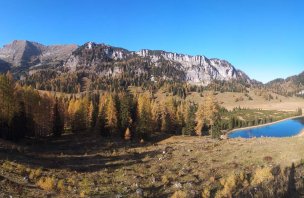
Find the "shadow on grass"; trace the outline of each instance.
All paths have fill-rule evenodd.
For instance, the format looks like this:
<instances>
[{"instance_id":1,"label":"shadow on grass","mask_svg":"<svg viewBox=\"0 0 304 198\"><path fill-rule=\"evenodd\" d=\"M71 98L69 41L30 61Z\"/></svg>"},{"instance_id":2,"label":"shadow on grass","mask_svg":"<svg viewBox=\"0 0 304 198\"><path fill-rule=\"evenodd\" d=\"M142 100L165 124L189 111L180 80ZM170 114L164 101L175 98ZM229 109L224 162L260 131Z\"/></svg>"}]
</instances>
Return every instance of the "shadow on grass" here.
<instances>
[{"instance_id":1,"label":"shadow on grass","mask_svg":"<svg viewBox=\"0 0 304 198\"><path fill-rule=\"evenodd\" d=\"M92 172L104 169L113 169L130 166L135 164L142 163L145 157L153 158L161 153L158 151L147 151L138 153L128 150L128 148L136 148L154 144L171 136L168 135L156 136L150 138L148 142L144 143L139 143L139 140L127 141L117 138L105 138L93 133L91 134L84 133L82 134L70 134L57 138L49 137L36 140L29 140L29 139L21 144L25 147L21 153L16 149L8 149L0 148L0 158L5 159L19 163L37 167L48 168L64 169L81 172Z\"/></svg>"}]
</instances>

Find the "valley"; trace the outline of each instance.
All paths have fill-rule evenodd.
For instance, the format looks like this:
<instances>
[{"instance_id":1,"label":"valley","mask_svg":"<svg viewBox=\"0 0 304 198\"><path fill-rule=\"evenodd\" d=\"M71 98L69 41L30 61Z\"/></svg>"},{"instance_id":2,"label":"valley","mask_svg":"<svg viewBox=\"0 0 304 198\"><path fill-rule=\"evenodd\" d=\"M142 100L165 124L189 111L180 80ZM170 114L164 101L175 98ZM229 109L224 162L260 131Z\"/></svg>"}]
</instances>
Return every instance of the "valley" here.
<instances>
[{"instance_id":1,"label":"valley","mask_svg":"<svg viewBox=\"0 0 304 198\"><path fill-rule=\"evenodd\" d=\"M170 197L174 198L199 197L303 197L304 187L302 176L304 169L303 136L299 135L281 138L240 138L226 139L229 132L236 129L267 124L289 118L303 115L304 99L301 94L303 87L303 73L284 79L277 79L264 84L255 80L225 60L169 52L161 50L147 50L131 51L123 48L89 42L82 45L44 45L33 41L16 40L0 49L0 126L0 197Z\"/></svg>"}]
</instances>

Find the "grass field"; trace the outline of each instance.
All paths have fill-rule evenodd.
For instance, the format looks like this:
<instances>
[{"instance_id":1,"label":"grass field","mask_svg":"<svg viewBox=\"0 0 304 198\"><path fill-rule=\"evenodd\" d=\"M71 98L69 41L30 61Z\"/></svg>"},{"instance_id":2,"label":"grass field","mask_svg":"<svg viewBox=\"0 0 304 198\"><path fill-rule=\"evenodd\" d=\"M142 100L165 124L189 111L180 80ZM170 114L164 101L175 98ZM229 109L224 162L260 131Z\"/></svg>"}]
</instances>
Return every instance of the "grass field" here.
<instances>
[{"instance_id":1,"label":"grass field","mask_svg":"<svg viewBox=\"0 0 304 198\"><path fill-rule=\"evenodd\" d=\"M0 197L5 197L11 195L15 197L44 197L48 195L52 197L133 197L137 196L152 197L170 197L174 192L187 193L187 197L200 196L205 193L224 193L231 174L236 175L253 175L245 180L250 185L256 185L254 171L258 171L271 170L279 165L282 171L293 164L299 166L304 158L304 137L244 139L215 140L207 137L191 137L173 136L159 141L141 144L135 142L131 143L120 140L114 140L107 143L97 134L86 135L84 134L77 137L73 135L66 135L61 139L51 139L50 143L46 145L43 140L36 142L28 141L21 145L15 145L1 140L0 155L1 170L0 175ZM301 182L294 182L298 190L303 187ZM237 193L236 188L230 186L228 190ZM268 179L263 176L260 183ZM302 174L302 168L295 175Z\"/></svg>"},{"instance_id":2,"label":"grass field","mask_svg":"<svg viewBox=\"0 0 304 198\"><path fill-rule=\"evenodd\" d=\"M281 111L295 111L299 108L304 109L304 99L299 97L287 97L283 96L270 92L272 99L270 100L265 99L265 96L258 93L254 90L249 90L249 93L231 92L216 92L215 96L220 105L228 110L232 110L237 107L252 109L272 110ZM196 102L198 105L204 101L204 98L208 92L203 92L202 94L195 92L191 92L187 95L186 100ZM172 93L166 93L168 92L161 89L154 94L154 95L158 101L163 101L172 95ZM141 88L137 87L130 87L129 90L134 94L143 92ZM178 99L180 97L173 96Z\"/></svg>"},{"instance_id":3,"label":"grass field","mask_svg":"<svg viewBox=\"0 0 304 198\"><path fill-rule=\"evenodd\" d=\"M273 110L286 111L294 111L299 108L304 108L304 99L297 97L287 97L279 95L272 93L273 99L267 101L263 96L255 95L254 91L250 91L246 96L244 93L226 92L217 94L216 97L220 105L230 110L236 107L246 108L253 109ZM197 93L193 93L186 98L189 100L195 101L199 103L204 99Z\"/></svg>"}]
</instances>

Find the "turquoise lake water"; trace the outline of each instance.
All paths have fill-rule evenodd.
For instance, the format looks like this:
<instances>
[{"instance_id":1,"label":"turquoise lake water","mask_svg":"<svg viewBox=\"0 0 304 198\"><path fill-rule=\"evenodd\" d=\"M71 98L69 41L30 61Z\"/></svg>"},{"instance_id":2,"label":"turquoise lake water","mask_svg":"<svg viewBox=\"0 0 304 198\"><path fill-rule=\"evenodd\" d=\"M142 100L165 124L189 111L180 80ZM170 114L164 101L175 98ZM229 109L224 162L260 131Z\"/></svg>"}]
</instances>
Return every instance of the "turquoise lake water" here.
<instances>
[{"instance_id":1,"label":"turquoise lake water","mask_svg":"<svg viewBox=\"0 0 304 198\"><path fill-rule=\"evenodd\" d=\"M240 137L244 138L263 137L288 137L296 135L300 133L304 128L304 117L302 117L298 118L290 119L279 122L273 124L247 129L243 129L237 130L233 132L228 135L229 138L235 138Z\"/></svg>"}]
</instances>

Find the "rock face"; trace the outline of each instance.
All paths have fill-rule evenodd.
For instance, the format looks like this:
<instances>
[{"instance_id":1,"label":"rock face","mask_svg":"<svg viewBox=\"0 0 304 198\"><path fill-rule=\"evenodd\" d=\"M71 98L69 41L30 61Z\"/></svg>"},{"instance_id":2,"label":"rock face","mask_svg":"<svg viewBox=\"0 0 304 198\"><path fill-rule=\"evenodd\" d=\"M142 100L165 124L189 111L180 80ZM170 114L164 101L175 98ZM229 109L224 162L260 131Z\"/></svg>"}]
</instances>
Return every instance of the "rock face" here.
<instances>
[{"instance_id":1,"label":"rock face","mask_svg":"<svg viewBox=\"0 0 304 198\"><path fill-rule=\"evenodd\" d=\"M229 80L241 78L248 80L250 83L250 79L242 72L237 70L228 62L224 60L216 59L209 59L204 56L193 56L162 51L141 50L141 51L135 53L140 56L151 59L151 61L157 65L163 60L167 60L177 67L178 67L185 73L186 77L186 81L192 84L198 84L205 85L209 84L213 80Z\"/></svg>"},{"instance_id":2,"label":"rock face","mask_svg":"<svg viewBox=\"0 0 304 198\"><path fill-rule=\"evenodd\" d=\"M136 52L103 44L98 44L90 42L78 47L75 45L62 45L46 46L35 42L23 41L13 41L13 43L6 45L0 49L0 71L5 71L9 68L17 68L19 67L26 68L33 73L38 69L46 69L55 65L64 69L70 72L76 72L80 70L97 73L100 76L109 75L113 76L122 74L126 71L130 72L135 75L148 75L152 80L159 79L178 80L192 84L203 85L207 85L214 80L228 81L229 80L241 80L247 83L251 82L250 78L243 72L234 68L235 67L225 60L215 59L209 59L204 56L193 56L168 52L159 50L148 50L146 49Z\"/></svg>"},{"instance_id":3,"label":"rock face","mask_svg":"<svg viewBox=\"0 0 304 198\"><path fill-rule=\"evenodd\" d=\"M0 59L8 63L13 67L27 67L36 66L40 64L45 64L49 62L60 61L65 61L70 55L77 47L76 45L63 45L45 46L41 44L34 42L27 41L21 40L16 40L0 49Z\"/></svg>"}]
</instances>

